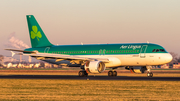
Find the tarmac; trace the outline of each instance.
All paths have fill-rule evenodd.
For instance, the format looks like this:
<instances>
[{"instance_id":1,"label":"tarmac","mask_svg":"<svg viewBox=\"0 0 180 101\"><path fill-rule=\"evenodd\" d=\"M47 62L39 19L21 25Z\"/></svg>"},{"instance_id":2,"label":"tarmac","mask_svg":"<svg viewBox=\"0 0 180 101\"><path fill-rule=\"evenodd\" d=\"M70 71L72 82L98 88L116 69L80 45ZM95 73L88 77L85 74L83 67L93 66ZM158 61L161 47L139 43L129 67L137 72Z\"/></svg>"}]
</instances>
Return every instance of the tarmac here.
<instances>
[{"instance_id":1,"label":"tarmac","mask_svg":"<svg viewBox=\"0 0 180 101\"><path fill-rule=\"evenodd\" d=\"M67 80L137 80L135 81L139 80L138 81L142 80L149 81L180 81L180 77L138 77L122 76L111 77L105 76L92 76L84 77L80 77L76 75L0 75L0 79L52 79Z\"/></svg>"}]
</instances>

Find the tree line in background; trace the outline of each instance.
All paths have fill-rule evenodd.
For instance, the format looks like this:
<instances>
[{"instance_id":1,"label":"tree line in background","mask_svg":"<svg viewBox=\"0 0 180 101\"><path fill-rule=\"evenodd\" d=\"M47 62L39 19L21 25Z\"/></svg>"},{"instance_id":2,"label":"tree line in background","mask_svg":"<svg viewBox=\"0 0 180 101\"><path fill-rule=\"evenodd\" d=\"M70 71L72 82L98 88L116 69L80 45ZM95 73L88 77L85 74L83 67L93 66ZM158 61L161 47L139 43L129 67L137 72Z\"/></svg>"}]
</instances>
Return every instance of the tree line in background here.
<instances>
[{"instance_id":1,"label":"tree line in background","mask_svg":"<svg viewBox=\"0 0 180 101\"><path fill-rule=\"evenodd\" d=\"M171 66L175 63L180 63L180 56L176 53L172 52L168 52L172 55L173 58L171 62L169 63Z\"/></svg>"},{"instance_id":2,"label":"tree line in background","mask_svg":"<svg viewBox=\"0 0 180 101\"><path fill-rule=\"evenodd\" d=\"M2 66L2 63L4 59L4 56L2 55L0 55L0 66Z\"/></svg>"}]
</instances>

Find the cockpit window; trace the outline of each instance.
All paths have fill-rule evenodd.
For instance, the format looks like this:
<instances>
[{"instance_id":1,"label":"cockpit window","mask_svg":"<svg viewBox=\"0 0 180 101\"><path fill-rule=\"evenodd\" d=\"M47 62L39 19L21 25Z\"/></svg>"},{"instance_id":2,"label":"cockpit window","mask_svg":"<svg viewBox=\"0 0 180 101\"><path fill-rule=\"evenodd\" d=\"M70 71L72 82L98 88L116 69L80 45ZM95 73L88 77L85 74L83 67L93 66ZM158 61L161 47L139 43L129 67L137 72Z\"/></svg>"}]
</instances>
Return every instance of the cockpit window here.
<instances>
[{"instance_id":1,"label":"cockpit window","mask_svg":"<svg viewBox=\"0 0 180 101\"><path fill-rule=\"evenodd\" d=\"M164 49L160 49L161 52L165 52L165 50Z\"/></svg>"},{"instance_id":2,"label":"cockpit window","mask_svg":"<svg viewBox=\"0 0 180 101\"><path fill-rule=\"evenodd\" d=\"M159 52L159 49L157 49L156 52Z\"/></svg>"},{"instance_id":3,"label":"cockpit window","mask_svg":"<svg viewBox=\"0 0 180 101\"><path fill-rule=\"evenodd\" d=\"M152 52L167 52L163 49L153 49Z\"/></svg>"}]
</instances>

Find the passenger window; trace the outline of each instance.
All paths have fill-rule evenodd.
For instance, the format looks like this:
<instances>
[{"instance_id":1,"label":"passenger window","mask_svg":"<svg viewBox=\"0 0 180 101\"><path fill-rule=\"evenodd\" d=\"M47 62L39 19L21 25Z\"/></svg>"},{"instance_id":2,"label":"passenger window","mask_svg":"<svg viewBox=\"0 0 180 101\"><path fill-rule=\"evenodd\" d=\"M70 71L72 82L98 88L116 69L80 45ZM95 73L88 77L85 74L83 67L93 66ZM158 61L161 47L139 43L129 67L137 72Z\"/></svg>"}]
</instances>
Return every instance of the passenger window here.
<instances>
[{"instance_id":1,"label":"passenger window","mask_svg":"<svg viewBox=\"0 0 180 101\"><path fill-rule=\"evenodd\" d=\"M155 52L155 50L154 48L152 52Z\"/></svg>"},{"instance_id":2,"label":"passenger window","mask_svg":"<svg viewBox=\"0 0 180 101\"><path fill-rule=\"evenodd\" d=\"M157 49L156 52L159 52L159 49Z\"/></svg>"}]
</instances>

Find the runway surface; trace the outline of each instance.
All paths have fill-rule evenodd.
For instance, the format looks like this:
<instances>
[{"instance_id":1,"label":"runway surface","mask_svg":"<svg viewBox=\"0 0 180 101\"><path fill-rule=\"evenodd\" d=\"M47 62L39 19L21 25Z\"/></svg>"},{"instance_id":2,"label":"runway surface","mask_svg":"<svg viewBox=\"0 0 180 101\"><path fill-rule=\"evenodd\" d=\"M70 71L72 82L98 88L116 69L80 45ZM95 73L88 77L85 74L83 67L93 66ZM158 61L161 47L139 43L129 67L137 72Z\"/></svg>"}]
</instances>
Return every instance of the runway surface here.
<instances>
[{"instance_id":1,"label":"runway surface","mask_svg":"<svg viewBox=\"0 0 180 101\"><path fill-rule=\"evenodd\" d=\"M138 77L122 76L113 77L103 76L92 76L84 77L80 77L76 75L2 75L1 74L0 79L52 79L67 80L145 80L149 81L147 80L158 81L180 81L180 77Z\"/></svg>"}]
</instances>

